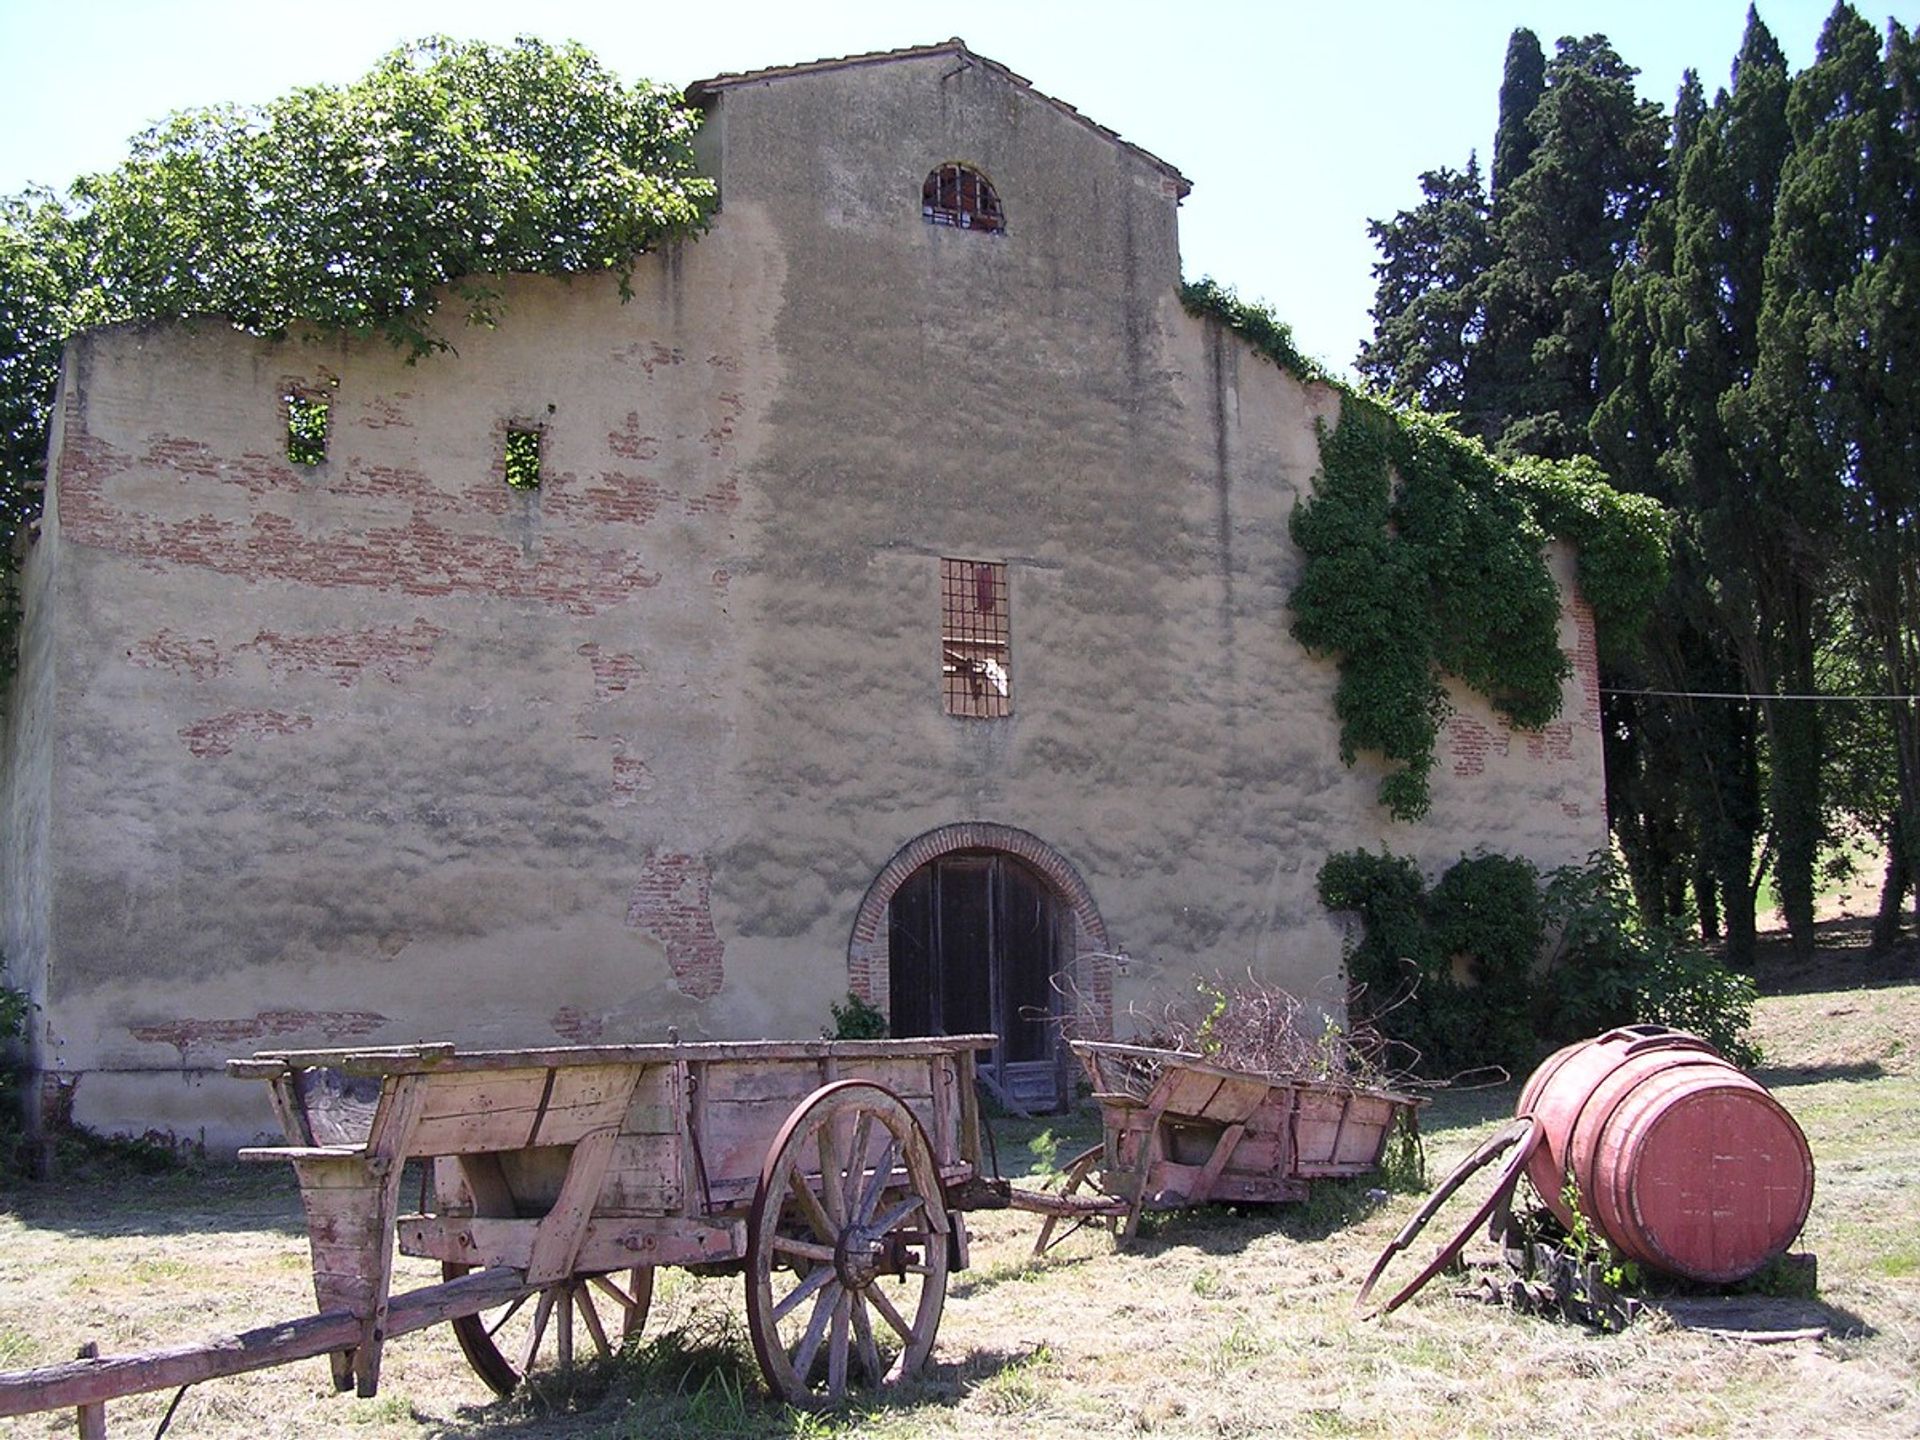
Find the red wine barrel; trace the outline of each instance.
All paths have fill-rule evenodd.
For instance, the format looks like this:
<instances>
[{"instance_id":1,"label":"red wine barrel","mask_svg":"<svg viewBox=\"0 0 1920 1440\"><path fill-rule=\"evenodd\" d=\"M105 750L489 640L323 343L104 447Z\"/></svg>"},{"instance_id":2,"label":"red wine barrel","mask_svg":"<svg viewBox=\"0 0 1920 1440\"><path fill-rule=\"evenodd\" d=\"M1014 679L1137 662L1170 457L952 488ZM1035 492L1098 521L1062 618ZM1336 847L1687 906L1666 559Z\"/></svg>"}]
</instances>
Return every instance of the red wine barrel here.
<instances>
[{"instance_id":1,"label":"red wine barrel","mask_svg":"<svg viewBox=\"0 0 1920 1440\"><path fill-rule=\"evenodd\" d=\"M1571 1225L1575 1217L1564 1192L1571 1176L1582 1215L1623 1255L1652 1268L1704 1282L1724 1283L1749 1276L1789 1246L1804 1225L1811 1202L1814 1168L1803 1132L1777 1099L1696 1036L1656 1025L1621 1028L1557 1052L1537 1069L1524 1087L1517 1110L1540 1118L1545 1134L1528 1167L1529 1178L1561 1223Z\"/></svg>"}]
</instances>

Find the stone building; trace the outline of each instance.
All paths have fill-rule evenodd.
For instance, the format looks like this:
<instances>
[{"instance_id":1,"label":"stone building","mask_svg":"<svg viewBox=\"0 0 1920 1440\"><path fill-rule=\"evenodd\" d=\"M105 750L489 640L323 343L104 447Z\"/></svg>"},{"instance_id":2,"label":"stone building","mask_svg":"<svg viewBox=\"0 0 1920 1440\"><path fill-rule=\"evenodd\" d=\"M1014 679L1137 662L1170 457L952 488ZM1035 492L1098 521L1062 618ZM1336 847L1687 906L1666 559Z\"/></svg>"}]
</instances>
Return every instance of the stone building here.
<instances>
[{"instance_id":1,"label":"stone building","mask_svg":"<svg viewBox=\"0 0 1920 1440\"><path fill-rule=\"evenodd\" d=\"M1286 522L1317 470L1316 424L1337 418L1334 392L1298 382L1178 301L1180 172L958 42L716 78L691 87L722 206L708 235L641 258L626 304L612 278L506 278L504 321L413 367L379 340L258 339L220 324L109 327L77 338L67 355L46 514L27 565L24 663L6 712L4 953L38 1002L31 1052L47 1100L88 1125L239 1141L271 1127L258 1090L220 1075L223 1058L257 1048L449 1039L470 1047L817 1033L851 989L909 1031L997 1029L996 1079L1032 1101L1057 1089L1062 1026L1107 1035L1200 973L1246 970L1337 1008L1343 929L1315 900L1314 874L1331 850L1385 844L1437 868L1480 846L1558 865L1605 842L1593 625L1556 554L1573 675L1559 723L1513 734L1475 696L1456 692L1427 821L1395 825L1375 803L1376 769L1339 762L1331 665L1289 638L1286 599L1300 564Z\"/></svg>"}]
</instances>

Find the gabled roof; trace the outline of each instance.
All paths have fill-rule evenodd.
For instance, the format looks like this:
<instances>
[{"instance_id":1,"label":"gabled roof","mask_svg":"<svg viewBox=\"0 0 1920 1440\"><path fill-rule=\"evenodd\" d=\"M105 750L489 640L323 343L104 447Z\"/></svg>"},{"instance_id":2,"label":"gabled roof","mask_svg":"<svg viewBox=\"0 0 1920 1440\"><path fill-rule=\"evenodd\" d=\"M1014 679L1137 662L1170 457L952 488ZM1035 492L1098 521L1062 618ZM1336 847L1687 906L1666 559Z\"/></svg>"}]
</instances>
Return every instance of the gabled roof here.
<instances>
[{"instance_id":1,"label":"gabled roof","mask_svg":"<svg viewBox=\"0 0 1920 1440\"><path fill-rule=\"evenodd\" d=\"M952 54L967 63L980 65L1065 115L1133 153L1177 182L1180 198L1188 194L1192 186L1177 169L1145 149L1122 138L1117 132L1093 121L1071 105L1038 91L1030 81L1003 65L970 50L962 39L955 37L936 44L888 50L720 75L693 82L684 92L692 103L701 104L730 87L855 67Z\"/></svg>"}]
</instances>

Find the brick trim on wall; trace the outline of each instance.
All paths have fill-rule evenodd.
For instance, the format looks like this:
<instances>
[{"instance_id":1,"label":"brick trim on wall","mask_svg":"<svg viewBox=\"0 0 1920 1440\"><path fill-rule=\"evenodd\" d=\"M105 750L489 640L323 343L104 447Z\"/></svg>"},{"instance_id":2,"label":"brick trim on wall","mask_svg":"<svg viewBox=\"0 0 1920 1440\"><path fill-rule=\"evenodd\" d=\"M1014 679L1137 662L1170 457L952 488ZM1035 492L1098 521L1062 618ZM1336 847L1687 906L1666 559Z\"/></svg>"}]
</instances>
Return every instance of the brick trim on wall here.
<instances>
[{"instance_id":1,"label":"brick trim on wall","mask_svg":"<svg viewBox=\"0 0 1920 1440\"><path fill-rule=\"evenodd\" d=\"M975 821L948 825L923 833L899 849L871 884L857 910L848 947L848 979L851 992L890 1017L888 908L895 893L911 874L939 856L961 850L989 850L1019 858L1043 879L1070 914L1069 954L1063 969L1072 1006L1068 1033L1081 1038L1110 1039L1113 1033L1113 958L1111 942L1088 885L1066 857L1030 832L1002 824Z\"/></svg>"}]
</instances>

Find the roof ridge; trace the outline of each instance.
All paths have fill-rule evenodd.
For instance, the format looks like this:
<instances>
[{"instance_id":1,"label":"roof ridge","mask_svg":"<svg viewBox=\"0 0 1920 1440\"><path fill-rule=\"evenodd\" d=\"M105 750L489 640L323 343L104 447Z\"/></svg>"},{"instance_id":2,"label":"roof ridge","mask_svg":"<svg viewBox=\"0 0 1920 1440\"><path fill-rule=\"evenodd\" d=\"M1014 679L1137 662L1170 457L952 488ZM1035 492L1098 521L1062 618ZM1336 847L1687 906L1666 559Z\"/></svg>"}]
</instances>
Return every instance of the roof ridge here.
<instances>
[{"instance_id":1,"label":"roof ridge","mask_svg":"<svg viewBox=\"0 0 1920 1440\"><path fill-rule=\"evenodd\" d=\"M1032 81L1003 64L973 50L958 35L937 43L824 58L739 72L728 72L692 82L684 89L688 99L697 102L736 86L866 65L952 53L989 69L1032 94L1036 98L1146 160L1178 182L1181 198L1190 192L1191 185L1177 167L1084 114L1078 108L1037 88Z\"/></svg>"}]
</instances>

